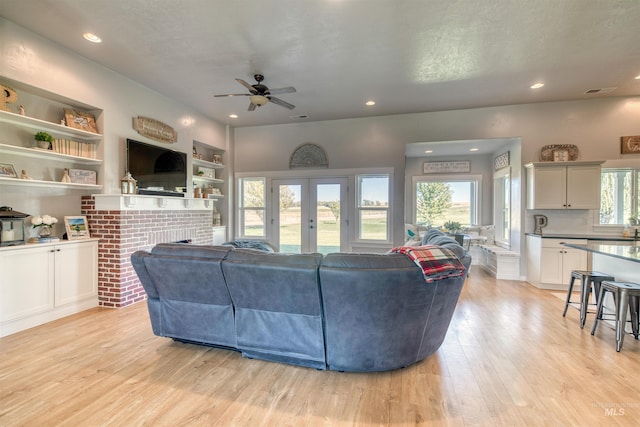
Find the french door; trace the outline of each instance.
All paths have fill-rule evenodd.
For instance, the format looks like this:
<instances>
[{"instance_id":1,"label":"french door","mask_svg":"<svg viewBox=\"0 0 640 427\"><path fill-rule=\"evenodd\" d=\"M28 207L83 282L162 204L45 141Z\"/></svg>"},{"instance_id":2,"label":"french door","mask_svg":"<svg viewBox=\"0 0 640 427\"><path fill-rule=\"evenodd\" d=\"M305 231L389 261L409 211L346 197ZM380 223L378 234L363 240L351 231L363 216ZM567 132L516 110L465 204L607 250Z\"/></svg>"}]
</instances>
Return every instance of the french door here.
<instances>
[{"instance_id":1,"label":"french door","mask_svg":"<svg viewBox=\"0 0 640 427\"><path fill-rule=\"evenodd\" d=\"M278 247L280 252L290 253L318 252L323 254L346 250L348 232L347 197L347 178L321 178L317 179L273 179L272 184L272 207L273 211L271 217L273 243Z\"/></svg>"}]
</instances>

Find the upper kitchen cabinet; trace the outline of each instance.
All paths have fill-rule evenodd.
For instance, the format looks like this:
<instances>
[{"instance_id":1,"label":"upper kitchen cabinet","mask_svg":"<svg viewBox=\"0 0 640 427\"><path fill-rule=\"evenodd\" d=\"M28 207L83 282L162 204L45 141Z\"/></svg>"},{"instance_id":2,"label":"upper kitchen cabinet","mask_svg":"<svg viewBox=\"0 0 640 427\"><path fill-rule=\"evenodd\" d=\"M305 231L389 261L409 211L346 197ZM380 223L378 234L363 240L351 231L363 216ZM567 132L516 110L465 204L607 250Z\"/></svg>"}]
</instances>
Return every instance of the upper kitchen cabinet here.
<instances>
[{"instance_id":1,"label":"upper kitchen cabinet","mask_svg":"<svg viewBox=\"0 0 640 427\"><path fill-rule=\"evenodd\" d=\"M602 161L573 161L571 162L538 162L526 164L527 209L600 209L600 178Z\"/></svg>"}]
</instances>

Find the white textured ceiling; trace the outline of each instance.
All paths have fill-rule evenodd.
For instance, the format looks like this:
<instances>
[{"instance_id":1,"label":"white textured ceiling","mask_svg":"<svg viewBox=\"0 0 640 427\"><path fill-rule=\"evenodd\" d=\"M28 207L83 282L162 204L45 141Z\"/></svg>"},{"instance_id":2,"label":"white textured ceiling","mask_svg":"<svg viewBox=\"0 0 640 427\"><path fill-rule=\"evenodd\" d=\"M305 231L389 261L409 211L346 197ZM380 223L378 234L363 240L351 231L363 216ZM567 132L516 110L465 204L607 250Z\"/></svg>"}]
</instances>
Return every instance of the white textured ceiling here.
<instances>
[{"instance_id":1,"label":"white textured ceiling","mask_svg":"<svg viewBox=\"0 0 640 427\"><path fill-rule=\"evenodd\" d=\"M537 102L640 94L640 81L633 78L640 74L640 0L221 0L0 0L0 15L128 77L197 109L215 120L235 126L247 126L397 114ZM252 83L255 72L263 73L267 87L294 86L298 92L279 96L297 107L291 111L271 103L247 113L248 97L214 98L214 94L244 92L236 77ZM104 39L100 45L88 44L80 34L90 30ZM586 89L616 87L616 91L603 95L585 95ZM528 87L541 80L545 87L534 92ZM365 107L364 102L372 98L378 103L373 107ZM289 116L307 114L309 119L293 120ZM228 119L230 112L240 115L237 120Z\"/></svg>"}]
</instances>

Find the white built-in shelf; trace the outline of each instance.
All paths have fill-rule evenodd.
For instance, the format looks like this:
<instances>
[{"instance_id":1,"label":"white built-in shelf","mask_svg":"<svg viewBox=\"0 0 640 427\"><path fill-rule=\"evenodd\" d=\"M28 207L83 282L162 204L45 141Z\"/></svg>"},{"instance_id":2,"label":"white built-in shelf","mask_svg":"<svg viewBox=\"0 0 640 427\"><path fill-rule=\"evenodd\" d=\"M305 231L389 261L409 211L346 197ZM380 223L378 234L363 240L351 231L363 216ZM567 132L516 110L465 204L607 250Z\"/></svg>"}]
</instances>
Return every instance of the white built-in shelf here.
<instances>
[{"instance_id":1,"label":"white built-in shelf","mask_svg":"<svg viewBox=\"0 0 640 427\"><path fill-rule=\"evenodd\" d=\"M31 180L27 180L16 178L0 177L0 185L9 185L16 186L35 187L58 188L82 190L101 190L103 185L96 185L72 183L66 183L53 181Z\"/></svg>"},{"instance_id":2,"label":"white built-in shelf","mask_svg":"<svg viewBox=\"0 0 640 427\"><path fill-rule=\"evenodd\" d=\"M217 169L221 169L224 168L224 165L220 163L215 163L199 159L194 158L192 159L194 167L195 166L200 166Z\"/></svg>"},{"instance_id":3,"label":"white built-in shelf","mask_svg":"<svg viewBox=\"0 0 640 427\"><path fill-rule=\"evenodd\" d=\"M206 199L223 199L224 197L224 195L222 195L210 194L211 195L207 195L207 197L204 198Z\"/></svg>"},{"instance_id":4,"label":"white built-in shelf","mask_svg":"<svg viewBox=\"0 0 640 427\"><path fill-rule=\"evenodd\" d=\"M102 140L102 135L46 121L1 110L0 111L0 122L9 123L23 128L32 129L38 131L47 131L58 137L76 138L85 141L89 141L98 142Z\"/></svg>"},{"instance_id":5,"label":"white built-in shelf","mask_svg":"<svg viewBox=\"0 0 640 427\"><path fill-rule=\"evenodd\" d=\"M36 148L30 148L4 144L0 144L0 153L12 154L19 155L23 157L39 158L43 159L87 165L98 165L102 164L102 160L63 154L48 150Z\"/></svg>"},{"instance_id":6,"label":"white built-in shelf","mask_svg":"<svg viewBox=\"0 0 640 427\"><path fill-rule=\"evenodd\" d=\"M224 180L215 178L205 177L207 176L194 175L193 178L194 181L199 181L212 183L223 184L224 182Z\"/></svg>"}]
</instances>

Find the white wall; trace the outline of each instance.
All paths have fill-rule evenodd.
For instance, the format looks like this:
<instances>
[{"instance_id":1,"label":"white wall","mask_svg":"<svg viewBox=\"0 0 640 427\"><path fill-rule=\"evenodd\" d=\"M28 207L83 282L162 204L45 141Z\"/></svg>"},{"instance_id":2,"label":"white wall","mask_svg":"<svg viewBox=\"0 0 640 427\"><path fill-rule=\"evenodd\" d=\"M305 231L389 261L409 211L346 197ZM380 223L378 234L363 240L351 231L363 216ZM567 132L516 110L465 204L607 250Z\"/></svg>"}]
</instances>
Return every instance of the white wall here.
<instances>
[{"instance_id":1,"label":"white wall","mask_svg":"<svg viewBox=\"0 0 640 427\"><path fill-rule=\"evenodd\" d=\"M297 146L307 142L313 142L323 147L328 155L330 168L393 167L395 171L394 184L395 203L394 234L396 243L401 243L404 215L404 160L405 144L419 142L520 137L522 147L512 147L512 159L521 159L519 164L513 164L514 187L523 183L521 165L538 159L541 147L550 144L574 144L579 147L581 160L614 159L625 157L620 154L620 136L640 134L640 97L620 97L549 103L544 103L413 114L242 128L235 129L235 172L272 171L288 169L289 156ZM519 230L525 222L523 192L512 194L521 205L515 205L512 223ZM519 236L512 236L513 246L521 246Z\"/></svg>"},{"instance_id":2,"label":"white wall","mask_svg":"<svg viewBox=\"0 0 640 427\"><path fill-rule=\"evenodd\" d=\"M104 161L98 180L103 186L103 193L119 193L119 181L125 173L125 155L124 140L131 138L159 145L164 145L141 136L132 127L132 118L138 116L152 117L171 126L178 131L178 143L170 145L173 149L188 153L188 159L192 150L192 141L197 140L227 151L227 131L226 127L165 96L143 86L4 19L0 18L0 76L15 80L104 110L102 128L98 130L104 134L101 150ZM0 206L8 205L17 210L29 213L48 213L59 216L80 214L79 192L73 192L51 195L36 191L3 187L0 197Z\"/></svg>"}]
</instances>

